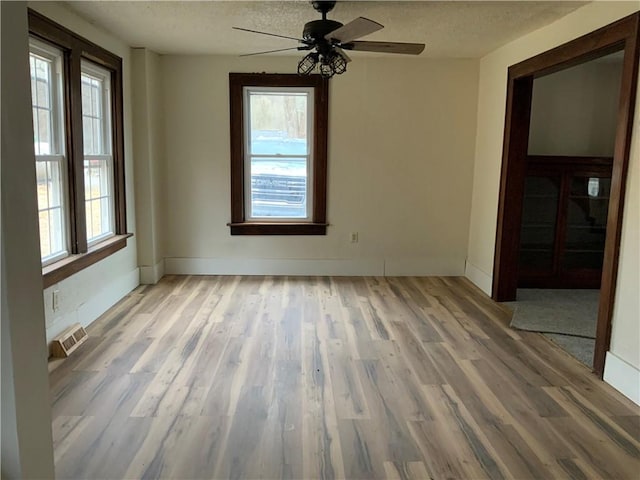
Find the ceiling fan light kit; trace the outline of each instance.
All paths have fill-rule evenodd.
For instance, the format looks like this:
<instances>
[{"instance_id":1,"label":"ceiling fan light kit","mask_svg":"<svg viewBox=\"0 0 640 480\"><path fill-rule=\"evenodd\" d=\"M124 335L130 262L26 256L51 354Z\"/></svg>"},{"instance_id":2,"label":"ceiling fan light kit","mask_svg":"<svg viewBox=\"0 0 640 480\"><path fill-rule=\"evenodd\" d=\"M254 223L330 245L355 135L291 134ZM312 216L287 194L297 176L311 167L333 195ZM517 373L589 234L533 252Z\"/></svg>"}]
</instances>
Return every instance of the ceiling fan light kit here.
<instances>
[{"instance_id":1,"label":"ceiling fan light kit","mask_svg":"<svg viewBox=\"0 0 640 480\"><path fill-rule=\"evenodd\" d=\"M300 46L241 55L249 56L288 50L312 50L298 64L297 70L299 75L310 75L317 69L324 78L330 78L337 74L341 74L347 71L347 65L351 60L343 50L367 51L374 52L419 55L424 49L426 45L415 43L386 42L357 41L358 38L368 35L383 28L381 24L363 17L358 18L344 25L339 22L325 18L327 13L333 9L336 4L335 0L316 0L311 2L314 9L322 14L322 19L308 22L304 25L302 39L237 27L232 28L239 30L266 35L295 40L302 44Z\"/></svg>"}]
</instances>

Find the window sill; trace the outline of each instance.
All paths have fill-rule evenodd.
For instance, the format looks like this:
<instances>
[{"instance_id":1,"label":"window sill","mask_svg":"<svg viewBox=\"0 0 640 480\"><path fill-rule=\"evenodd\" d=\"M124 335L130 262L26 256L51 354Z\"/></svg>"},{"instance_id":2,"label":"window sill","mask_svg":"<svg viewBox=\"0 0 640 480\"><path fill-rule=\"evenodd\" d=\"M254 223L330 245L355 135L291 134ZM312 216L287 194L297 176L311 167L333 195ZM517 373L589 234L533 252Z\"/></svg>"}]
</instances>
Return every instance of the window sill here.
<instances>
[{"instance_id":1,"label":"window sill","mask_svg":"<svg viewBox=\"0 0 640 480\"><path fill-rule=\"evenodd\" d=\"M274 222L270 223L266 222L247 222L243 223L229 223L230 231L231 235L326 235L326 230L327 224L323 223L288 223Z\"/></svg>"},{"instance_id":2,"label":"window sill","mask_svg":"<svg viewBox=\"0 0 640 480\"><path fill-rule=\"evenodd\" d=\"M98 262L103 259L124 248L128 238L134 235L129 233L111 237L89 248L88 253L70 255L59 261L42 268L43 278L43 288L47 288Z\"/></svg>"}]
</instances>

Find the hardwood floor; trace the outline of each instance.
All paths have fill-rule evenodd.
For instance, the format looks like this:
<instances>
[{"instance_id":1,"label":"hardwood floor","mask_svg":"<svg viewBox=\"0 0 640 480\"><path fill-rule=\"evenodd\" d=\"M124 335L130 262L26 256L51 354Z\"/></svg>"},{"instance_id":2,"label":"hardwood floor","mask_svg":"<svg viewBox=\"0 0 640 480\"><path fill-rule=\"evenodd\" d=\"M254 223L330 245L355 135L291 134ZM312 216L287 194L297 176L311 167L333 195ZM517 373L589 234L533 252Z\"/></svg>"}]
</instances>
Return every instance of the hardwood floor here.
<instances>
[{"instance_id":1,"label":"hardwood floor","mask_svg":"<svg viewBox=\"0 0 640 480\"><path fill-rule=\"evenodd\" d=\"M167 276L157 285L139 287L87 329L91 338L68 360L53 362L50 374L57 478L249 478L458 479L599 478L638 479L640 470L640 408L594 377L587 369L538 334L509 330L507 312L462 278L229 277Z\"/></svg>"}]
</instances>

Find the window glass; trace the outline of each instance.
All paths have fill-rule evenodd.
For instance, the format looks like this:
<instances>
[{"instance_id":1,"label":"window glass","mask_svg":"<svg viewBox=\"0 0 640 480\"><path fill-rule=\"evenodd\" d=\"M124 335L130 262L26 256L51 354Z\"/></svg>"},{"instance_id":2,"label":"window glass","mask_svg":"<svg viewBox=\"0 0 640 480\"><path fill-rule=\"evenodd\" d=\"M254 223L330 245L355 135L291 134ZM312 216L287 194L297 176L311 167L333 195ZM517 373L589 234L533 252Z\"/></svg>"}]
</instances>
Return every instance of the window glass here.
<instances>
[{"instance_id":1,"label":"window glass","mask_svg":"<svg viewBox=\"0 0 640 480\"><path fill-rule=\"evenodd\" d=\"M288 154L303 155L308 154L308 119L307 108L310 92L253 91L249 90L250 110L250 145L252 154L277 154L284 155Z\"/></svg>"},{"instance_id":2,"label":"window glass","mask_svg":"<svg viewBox=\"0 0 640 480\"><path fill-rule=\"evenodd\" d=\"M112 233L112 206L110 161L107 159L93 159L84 161L85 189L85 201L87 232L88 242Z\"/></svg>"},{"instance_id":3,"label":"window glass","mask_svg":"<svg viewBox=\"0 0 640 480\"><path fill-rule=\"evenodd\" d=\"M83 62L81 79L82 95L82 110L83 130L85 207L87 239L90 245L114 233L114 210L112 161L110 135L111 128L109 112L110 98L110 91L109 72L87 62Z\"/></svg>"},{"instance_id":4,"label":"window glass","mask_svg":"<svg viewBox=\"0 0 640 480\"><path fill-rule=\"evenodd\" d=\"M313 89L272 88L268 89L255 89L248 87L245 92L248 122L246 132L247 154L246 163L250 185L247 185L248 198L246 203L248 208L247 217L251 219L309 219L312 192L310 188L310 173L312 169L312 159L310 154L311 118L313 99Z\"/></svg>"},{"instance_id":5,"label":"window glass","mask_svg":"<svg viewBox=\"0 0 640 480\"><path fill-rule=\"evenodd\" d=\"M68 255L67 240L67 221L65 180L63 174L65 162L63 147L63 140L62 75L61 71L62 53L55 48L32 39L30 43L29 63L30 67L34 142L34 149L36 156L36 174L41 256L43 264L48 264Z\"/></svg>"},{"instance_id":6,"label":"window glass","mask_svg":"<svg viewBox=\"0 0 640 480\"><path fill-rule=\"evenodd\" d=\"M101 72L97 67L92 67L87 71L83 71L81 78L82 86L82 103L83 131L84 151L85 155L105 155L110 153L110 139L108 133L110 130L110 124L108 110L105 106L109 104L109 86L108 71Z\"/></svg>"}]
</instances>

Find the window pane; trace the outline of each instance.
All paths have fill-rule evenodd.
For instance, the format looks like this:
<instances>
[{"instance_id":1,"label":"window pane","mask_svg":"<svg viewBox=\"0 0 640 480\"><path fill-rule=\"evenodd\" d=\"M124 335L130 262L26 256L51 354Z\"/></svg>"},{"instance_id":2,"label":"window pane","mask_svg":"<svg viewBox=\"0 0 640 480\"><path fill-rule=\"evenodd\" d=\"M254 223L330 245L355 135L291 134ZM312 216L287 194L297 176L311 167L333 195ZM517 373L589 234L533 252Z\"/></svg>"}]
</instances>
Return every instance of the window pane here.
<instances>
[{"instance_id":1,"label":"window pane","mask_svg":"<svg viewBox=\"0 0 640 480\"><path fill-rule=\"evenodd\" d=\"M307 158L251 158L251 217L292 218L305 218L307 214Z\"/></svg>"},{"instance_id":2,"label":"window pane","mask_svg":"<svg viewBox=\"0 0 640 480\"><path fill-rule=\"evenodd\" d=\"M49 181L47 167L47 162L36 162L36 175L37 189L38 205L38 209L41 210L48 208L49 192Z\"/></svg>"},{"instance_id":3,"label":"window pane","mask_svg":"<svg viewBox=\"0 0 640 480\"><path fill-rule=\"evenodd\" d=\"M41 251L43 263L56 260L67 253L67 244L65 200L66 195L63 171L64 164L63 149L63 127L62 92L58 90L62 83L62 74L54 68L61 62L62 52L31 38L30 43L30 64L34 142L34 148L36 155L36 179Z\"/></svg>"},{"instance_id":4,"label":"window pane","mask_svg":"<svg viewBox=\"0 0 640 480\"><path fill-rule=\"evenodd\" d=\"M83 120L84 151L85 155L102 155L110 153L110 147L105 136L105 132L110 128L108 116L103 115L103 112L109 110L102 104L110 101L107 95L108 72L104 71L104 78L95 78L92 73L82 73L82 98ZM92 69L97 68L92 66Z\"/></svg>"},{"instance_id":5,"label":"window pane","mask_svg":"<svg viewBox=\"0 0 640 480\"><path fill-rule=\"evenodd\" d=\"M40 238L42 258L57 256L66 253L66 230L65 217L63 209L63 196L61 191L63 184L60 178L61 161L36 161L36 175L39 216Z\"/></svg>"},{"instance_id":6,"label":"window pane","mask_svg":"<svg viewBox=\"0 0 640 480\"><path fill-rule=\"evenodd\" d=\"M100 204L100 232L111 232L111 208L110 210L111 198L109 197L104 197L99 200Z\"/></svg>"},{"instance_id":7,"label":"window pane","mask_svg":"<svg viewBox=\"0 0 640 480\"><path fill-rule=\"evenodd\" d=\"M83 76L82 79L82 108L83 114L89 116L93 116L93 111L91 99L91 89L89 85L88 78Z\"/></svg>"},{"instance_id":8,"label":"window pane","mask_svg":"<svg viewBox=\"0 0 640 480\"><path fill-rule=\"evenodd\" d=\"M51 184L50 182L49 197L49 205L52 207L61 207L63 202L62 201L63 196L62 192L62 188L63 182L62 183L61 164L59 161L49 161L49 173Z\"/></svg>"},{"instance_id":9,"label":"window pane","mask_svg":"<svg viewBox=\"0 0 640 480\"><path fill-rule=\"evenodd\" d=\"M100 177L100 172L99 168L91 168L91 174L89 177L89 191L88 198L92 199L95 198L99 198L103 192L101 192L100 186L100 182L99 175ZM95 167L97 162L93 160L89 162Z\"/></svg>"},{"instance_id":10,"label":"window pane","mask_svg":"<svg viewBox=\"0 0 640 480\"><path fill-rule=\"evenodd\" d=\"M51 84L49 79L44 80L42 79L38 79L35 81L36 91L37 106L41 108L49 109L51 104L51 90L50 92ZM49 68L52 65L48 64Z\"/></svg>"},{"instance_id":11,"label":"window pane","mask_svg":"<svg viewBox=\"0 0 640 480\"><path fill-rule=\"evenodd\" d=\"M39 80L48 81L49 77L50 62L46 61L42 58L36 57L35 64L35 77Z\"/></svg>"},{"instance_id":12,"label":"window pane","mask_svg":"<svg viewBox=\"0 0 640 480\"><path fill-rule=\"evenodd\" d=\"M83 116L83 149L85 154L90 154L94 153L96 149L94 147L94 141L91 118Z\"/></svg>"},{"instance_id":13,"label":"window pane","mask_svg":"<svg viewBox=\"0 0 640 480\"><path fill-rule=\"evenodd\" d=\"M91 83L92 96L93 112L94 117L103 118L102 112L103 108L102 107L103 81L104 80L98 80L94 78Z\"/></svg>"},{"instance_id":14,"label":"window pane","mask_svg":"<svg viewBox=\"0 0 640 480\"><path fill-rule=\"evenodd\" d=\"M39 221L40 239L41 257L43 258L51 255L50 241L49 234L50 230L49 225L49 214L48 210L44 210L39 212Z\"/></svg>"},{"instance_id":15,"label":"window pane","mask_svg":"<svg viewBox=\"0 0 640 480\"><path fill-rule=\"evenodd\" d=\"M102 124L102 120L97 118L93 118L91 127L93 138L93 148L95 153L98 154L98 153L102 154L106 153L103 147L102 130L103 126Z\"/></svg>"},{"instance_id":16,"label":"window pane","mask_svg":"<svg viewBox=\"0 0 640 480\"><path fill-rule=\"evenodd\" d=\"M307 113L308 92L251 92L249 96L250 106L250 129L251 133L250 144L251 154L308 155L307 128L308 130Z\"/></svg>"},{"instance_id":17,"label":"window pane","mask_svg":"<svg viewBox=\"0 0 640 480\"><path fill-rule=\"evenodd\" d=\"M36 88L37 83L34 77L32 75L31 80L31 85L32 101L32 105L35 106L38 104L37 99L37 86Z\"/></svg>"},{"instance_id":18,"label":"window pane","mask_svg":"<svg viewBox=\"0 0 640 480\"><path fill-rule=\"evenodd\" d=\"M51 128L50 113L48 110L38 109L37 112L38 143L39 155L49 155L53 153L53 150L51 142Z\"/></svg>"},{"instance_id":19,"label":"window pane","mask_svg":"<svg viewBox=\"0 0 640 480\"><path fill-rule=\"evenodd\" d=\"M54 253L60 252L64 250L64 228L62 212L60 208L54 208L49 211L50 234L51 244L51 251Z\"/></svg>"},{"instance_id":20,"label":"window pane","mask_svg":"<svg viewBox=\"0 0 640 480\"><path fill-rule=\"evenodd\" d=\"M100 237L113 233L114 229L113 224L113 200L110 161L111 163L111 158L105 159L95 159L85 160L85 187L87 235L89 242Z\"/></svg>"},{"instance_id":21,"label":"window pane","mask_svg":"<svg viewBox=\"0 0 640 480\"><path fill-rule=\"evenodd\" d=\"M110 104L109 87L111 76L109 71L90 62L82 62L82 126L84 139L85 169L85 198L87 230L87 239L89 243L97 241L101 238L114 232L114 216L113 173L111 167L112 158L110 157L111 121L108 113Z\"/></svg>"},{"instance_id":22,"label":"window pane","mask_svg":"<svg viewBox=\"0 0 640 480\"><path fill-rule=\"evenodd\" d=\"M54 140L54 135L52 111L54 107L53 96L52 74L53 62L49 60L44 60L31 52L30 58L32 103L33 109L34 150L37 155L47 155L55 153Z\"/></svg>"},{"instance_id":23,"label":"window pane","mask_svg":"<svg viewBox=\"0 0 640 480\"><path fill-rule=\"evenodd\" d=\"M102 217L103 213L101 207L101 203L100 199L96 199L91 201L91 217L90 221L92 225L92 230L94 237L98 236L104 233L106 233L109 231L103 231L101 227L102 225Z\"/></svg>"}]
</instances>

